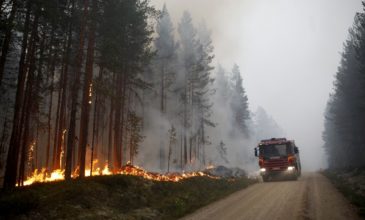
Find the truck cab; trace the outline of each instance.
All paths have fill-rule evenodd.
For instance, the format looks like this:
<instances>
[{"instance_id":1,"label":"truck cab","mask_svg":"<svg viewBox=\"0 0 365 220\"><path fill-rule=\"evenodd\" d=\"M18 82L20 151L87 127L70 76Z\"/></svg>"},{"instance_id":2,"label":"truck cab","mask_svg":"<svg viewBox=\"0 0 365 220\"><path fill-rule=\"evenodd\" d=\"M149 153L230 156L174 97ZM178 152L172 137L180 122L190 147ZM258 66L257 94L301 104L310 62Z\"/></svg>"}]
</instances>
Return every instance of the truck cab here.
<instances>
[{"instance_id":1,"label":"truck cab","mask_svg":"<svg viewBox=\"0 0 365 220\"><path fill-rule=\"evenodd\" d=\"M295 180L301 175L301 166L299 152L298 148L293 140L288 140L285 138L272 138L265 140L261 140L258 145L255 149L255 155L258 159L260 170L260 174L265 182L269 181L276 177L285 177L290 179Z\"/></svg>"}]
</instances>

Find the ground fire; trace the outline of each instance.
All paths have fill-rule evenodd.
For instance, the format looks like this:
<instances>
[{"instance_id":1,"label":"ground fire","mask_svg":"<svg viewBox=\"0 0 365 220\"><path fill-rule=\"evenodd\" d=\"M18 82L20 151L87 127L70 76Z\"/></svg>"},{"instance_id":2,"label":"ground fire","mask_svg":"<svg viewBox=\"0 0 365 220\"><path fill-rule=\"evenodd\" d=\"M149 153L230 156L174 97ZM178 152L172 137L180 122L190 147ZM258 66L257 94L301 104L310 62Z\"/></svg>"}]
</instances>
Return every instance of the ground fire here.
<instances>
[{"instance_id":1,"label":"ground fire","mask_svg":"<svg viewBox=\"0 0 365 220\"><path fill-rule=\"evenodd\" d=\"M112 172L106 164L103 168L96 167L90 174L90 169L85 170L85 177L94 176L119 175L127 175L140 176L146 179L157 181L164 181L177 182L189 178L199 176L207 176L211 178L217 178L219 177L212 176L200 171L198 172L189 172L161 174L159 173L149 172L142 168L131 164L129 161L122 169L116 172ZM43 183L48 182L61 181L65 179L64 172L65 174L65 170L58 169L51 172L47 172L46 169L39 170L35 169L29 176L22 185L25 186L31 185L35 183ZM78 170L76 169L72 175L72 178L78 178Z\"/></svg>"}]
</instances>

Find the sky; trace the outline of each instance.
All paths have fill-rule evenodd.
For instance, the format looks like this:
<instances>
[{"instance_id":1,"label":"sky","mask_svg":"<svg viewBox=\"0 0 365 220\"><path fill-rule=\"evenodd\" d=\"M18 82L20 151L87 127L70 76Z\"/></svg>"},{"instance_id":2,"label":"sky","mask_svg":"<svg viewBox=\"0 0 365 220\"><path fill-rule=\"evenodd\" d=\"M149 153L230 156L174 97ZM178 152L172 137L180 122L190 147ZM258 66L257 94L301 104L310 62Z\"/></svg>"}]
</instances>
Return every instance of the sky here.
<instances>
[{"instance_id":1,"label":"sky","mask_svg":"<svg viewBox=\"0 0 365 220\"><path fill-rule=\"evenodd\" d=\"M352 25L355 13L362 10L361 0L225 0L151 0L151 4L160 9L165 2L176 27L184 10L190 11L194 20L197 24L203 20L212 31L215 59L215 63L219 63L229 70L235 62L240 66L245 88L249 99L250 109L254 112L258 106L262 106L277 122L283 129L289 139L294 139L299 147L301 152L302 166L308 170L314 170L326 167L326 162L322 138L324 118L324 111L328 97L333 88L333 82L341 57L343 43L347 38L349 29Z\"/></svg>"}]
</instances>

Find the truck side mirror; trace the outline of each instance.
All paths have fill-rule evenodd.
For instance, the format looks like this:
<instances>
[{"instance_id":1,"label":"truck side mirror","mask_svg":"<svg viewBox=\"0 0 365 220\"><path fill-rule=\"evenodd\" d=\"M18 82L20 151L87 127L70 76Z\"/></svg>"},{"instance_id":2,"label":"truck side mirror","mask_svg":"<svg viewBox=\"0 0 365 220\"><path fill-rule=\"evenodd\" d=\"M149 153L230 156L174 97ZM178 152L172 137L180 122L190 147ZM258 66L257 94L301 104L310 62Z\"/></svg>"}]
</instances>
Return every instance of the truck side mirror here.
<instances>
[{"instance_id":1,"label":"truck side mirror","mask_svg":"<svg viewBox=\"0 0 365 220\"><path fill-rule=\"evenodd\" d=\"M258 149L256 148L254 148L254 151L255 157L258 157Z\"/></svg>"},{"instance_id":2,"label":"truck side mirror","mask_svg":"<svg viewBox=\"0 0 365 220\"><path fill-rule=\"evenodd\" d=\"M299 153L299 151L298 147L294 147L294 153L297 154Z\"/></svg>"}]
</instances>

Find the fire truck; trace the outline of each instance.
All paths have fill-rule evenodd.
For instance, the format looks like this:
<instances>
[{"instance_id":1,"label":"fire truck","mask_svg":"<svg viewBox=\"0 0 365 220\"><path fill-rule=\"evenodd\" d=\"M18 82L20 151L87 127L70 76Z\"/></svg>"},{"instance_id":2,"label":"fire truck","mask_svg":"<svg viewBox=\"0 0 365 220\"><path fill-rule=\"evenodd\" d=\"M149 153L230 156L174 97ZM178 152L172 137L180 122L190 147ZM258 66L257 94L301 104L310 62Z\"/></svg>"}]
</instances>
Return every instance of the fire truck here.
<instances>
[{"instance_id":1,"label":"fire truck","mask_svg":"<svg viewBox=\"0 0 365 220\"><path fill-rule=\"evenodd\" d=\"M260 170L260 174L265 182L272 180L275 178L289 178L296 181L301 174L301 166L299 152L298 148L293 140L288 140L285 138L272 138L265 140L261 140L258 145L255 149L255 156L258 157L259 164Z\"/></svg>"}]
</instances>

